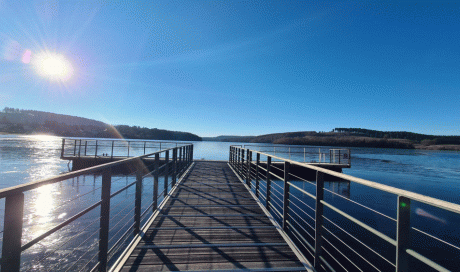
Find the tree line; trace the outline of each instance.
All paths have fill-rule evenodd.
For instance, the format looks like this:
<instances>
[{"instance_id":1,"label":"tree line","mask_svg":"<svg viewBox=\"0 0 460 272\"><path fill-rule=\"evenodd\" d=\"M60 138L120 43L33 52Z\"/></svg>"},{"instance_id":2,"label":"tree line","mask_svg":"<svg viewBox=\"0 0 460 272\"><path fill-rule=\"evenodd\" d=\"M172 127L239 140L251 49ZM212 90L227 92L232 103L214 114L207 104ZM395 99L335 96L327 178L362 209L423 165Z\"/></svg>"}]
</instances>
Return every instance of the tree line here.
<instances>
[{"instance_id":1,"label":"tree line","mask_svg":"<svg viewBox=\"0 0 460 272\"><path fill-rule=\"evenodd\" d=\"M6 133L25 134L45 134L68 137L114 138L140 139L163 140L194 141L202 141L201 137L191 133L185 132L164 130L162 129L123 125L117 125L113 126L102 122L90 119L66 115L37 111L15 109L6 107L0 113L0 132Z\"/></svg>"}]
</instances>

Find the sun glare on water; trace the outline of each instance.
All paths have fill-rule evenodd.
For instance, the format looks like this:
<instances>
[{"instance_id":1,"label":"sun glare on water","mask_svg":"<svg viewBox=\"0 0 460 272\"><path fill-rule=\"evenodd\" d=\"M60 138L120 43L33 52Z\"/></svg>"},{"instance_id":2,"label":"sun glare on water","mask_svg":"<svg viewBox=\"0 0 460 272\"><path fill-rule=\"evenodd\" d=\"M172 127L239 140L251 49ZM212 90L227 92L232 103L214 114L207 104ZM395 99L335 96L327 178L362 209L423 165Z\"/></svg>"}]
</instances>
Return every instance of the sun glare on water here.
<instances>
[{"instance_id":1,"label":"sun glare on water","mask_svg":"<svg viewBox=\"0 0 460 272\"><path fill-rule=\"evenodd\" d=\"M34 67L38 74L52 81L67 81L72 77L73 73L73 69L72 65L64 56L60 54L47 52L42 52L44 53L39 53L35 56L34 61Z\"/></svg>"}]
</instances>

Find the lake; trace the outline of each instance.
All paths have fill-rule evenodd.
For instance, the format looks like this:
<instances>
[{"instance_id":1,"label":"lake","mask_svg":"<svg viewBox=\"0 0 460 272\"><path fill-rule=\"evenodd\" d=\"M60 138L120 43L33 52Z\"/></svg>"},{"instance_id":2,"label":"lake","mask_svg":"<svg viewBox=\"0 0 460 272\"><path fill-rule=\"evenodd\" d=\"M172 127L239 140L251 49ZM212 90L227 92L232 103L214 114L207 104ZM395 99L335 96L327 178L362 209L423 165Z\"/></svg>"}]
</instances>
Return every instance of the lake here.
<instances>
[{"instance_id":1,"label":"lake","mask_svg":"<svg viewBox=\"0 0 460 272\"><path fill-rule=\"evenodd\" d=\"M407 150L363 148L351 148L351 168L342 171L346 174L460 204L460 153L447 151ZM24 231L23 240L26 242L62 220L68 218L91 203L96 202L100 196L101 176L89 175L42 187L25 194ZM60 160L61 138L49 136L28 136L0 135L0 187L4 188L50 177L69 171L68 161ZM94 246L96 242L98 225L94 219L97 215L97 210L68 227L44 240L23 253L23 269L32 270L52 269L61 265L69 269L85 268L84 264L90 264L95 252ZM395 197L352 182L347 189L348 197L395 218ZM457 216L441 211L437 211L420 204L418 207L435 215L438 221L425 218L414 223L422 229L434 229L443 221L441 237L445 233L457 233L450 242L458 242L458 232L455 226L460 221ZM245 145L241 143L205 142L194 142L194 160L228 160L229 145ZM291 148L291 159L301 161L317 160L315 152L320 148L326 152L331 147L278 147L272 152L272 145L262 144L252 144L251 148L288 158L289 153L281 153ZM113 202L114 216L120 216L116 221L123 221L124 216L130 218L132 211L123 209L125 203L129 203L134 194L134 190L128 191L124 194L120 194ZM113 191L133 181L133 177L121 175L113 178ZM370 224L379 230L383 230L381 220L373 217ZM4 199L0 201L0 223L3 230ZM312 150L313 157L304 158L303 148ZM83 255L82 262L75 266L70 266ZM86 236L71 241L71 237L86 234ZM356 215L356 218L368 216L364 212ZM116 236L119 229L114 227L112 235ZM145 187L153 186L148 179ZM146 193L145 197L151 199L151 194ZM388 230L390 236L394 236L393 232ZM57 245L58 242L65 245Z\"/></svg>"}]
</instances>

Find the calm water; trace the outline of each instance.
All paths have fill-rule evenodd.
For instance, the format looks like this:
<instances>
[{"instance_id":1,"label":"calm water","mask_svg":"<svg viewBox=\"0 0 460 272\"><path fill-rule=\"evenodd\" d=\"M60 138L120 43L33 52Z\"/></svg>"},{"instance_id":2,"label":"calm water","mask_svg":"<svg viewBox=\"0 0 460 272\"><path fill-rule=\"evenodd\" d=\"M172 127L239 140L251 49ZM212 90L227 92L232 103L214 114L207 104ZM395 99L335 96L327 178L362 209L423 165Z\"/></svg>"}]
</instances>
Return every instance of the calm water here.
<instances>
[{"instance_id":1,"label":"calm water","mask_svg":"<svg viewBox=\"0 0 460 272\"><path fill-rule=\"evenodd\" d=\"M345 169L343 173L460 204L460 152L358 148L352 148L352 169ZM24 243L65 219L98 200L100 195L101 176L83 176L74 179L51 185L26 193L25 222ZM61 139L56 137L0 135L0 187L4 188L57 175L68 171L67 162L60 160ZM96 210L48 239L24 252L23 268L33 270L53 269L53 267L67 262L71 263L82 255L87 254L76 267L66 266L72 270L81 267L94 256L98 225L93 218L100 212ZM460 243L456 226L460 220L454 215L428 207L422 204L414 204L414 209L421 209L434 217L415 217L414 225L426 231L436 231L441 226L442 231L435 234L456 243ZM380 192L352 182L345 192L350 198L395 218L396 197L390 194ZM194 142L194 159L228 160L229 145L242 143ZM384 220L358 211L353 207L344 205L343 209L381 231L393 237L393 227L388 227ZM128 203L133 196L134 190L129 190L124 194L120 194L113 202L113 213L116 221L126 221L123 216L131 218L132 210L123 210L124 203ZM112 178L113 184L113 191L133 181L133 177L125 176L117 176ZM147 179L145 185L145 199L151 199L150 189L153 185L153 181ZM304 154L291 154L291 159L304 161ZM273 153L266 145L261 144L257 149ZM287 153L279 153L284 149L281 147L276 150L278 156L288 157ZM3 217L4 200L0 200L0 216ZM313 193L314 189L302 184L305 189ZM82 235L82 237L71 241L67 238ZM455 233L454 238L448 237L444 233ZM117 236L117 227L111 235ZM1 230L4 220L0 218Z\"/></svg>"}]
</instances>

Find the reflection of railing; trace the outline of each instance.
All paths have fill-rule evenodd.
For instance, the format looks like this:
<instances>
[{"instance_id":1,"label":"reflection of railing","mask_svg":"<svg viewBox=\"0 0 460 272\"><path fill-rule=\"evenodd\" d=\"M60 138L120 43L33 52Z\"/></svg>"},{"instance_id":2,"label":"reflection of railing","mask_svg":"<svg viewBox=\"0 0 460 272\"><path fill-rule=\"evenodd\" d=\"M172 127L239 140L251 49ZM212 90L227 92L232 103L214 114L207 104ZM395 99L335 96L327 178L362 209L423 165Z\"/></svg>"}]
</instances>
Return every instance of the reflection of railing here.
<instances>
[{"instance_id":1,"label":"reflection of railing","mask_svg":"<svg viewBox=\"0 0 460 272\"><path fill-rule=\"evenodd\" d=\"M148 154L159 150L181 146L190 144L189 143L156 141L134 140L126 140L122 139L116 140L106 140L84 139L68 139L62 138L61 157L81 157L85 156L100 157L130 157Z\"/></svg>"},{"instance_id":2,"label":"reflection of railing","mask_svg":"<svg viewBox=\"0 0 460 272\"><path fill-rule=\"evenodd\" d=\"M98 257L92 270L105 271L110 260L109 255L113 256L121 244L125 243L130 234L139 232L141 221L145 219L145 215L156 210L159 205L158 201L162 196L163 202L168 192L191 164L193 160L193 145L186 145L179 147L169 148L156 152L105 164L78 171L71 172L47 179L0 190L0 199L5 198L5 207L1 267L1 271L19 271L21 264L20 260L22 252L39 243L46 238L100 206L100 217L93 222L99 221L100 227L98 231L99 235L98 242L99 249L96 255L85 265L91 265L91 260ZM75 214L68 219L54 226L25 244L21 240L23 229L24 193L48 184L57 183L87 174L102 174L102 183L100 200ZM113 231L118 222L110 229L111 199L128 189L135 185L134 218L131 225L126 225L125 233L119 237L109 237L109 231ZM130 174L136 175L136 180L115 192L111 192L111 170L123 164L129 164L134 171ZM153 200L142 212L141 200L143 192L143 179L148 176L153 176ZM162 177L164 188L162 192L158 193L159 177ZM151 165L147 165L143 159L150 158ZM73 265L82 258L78 258L68 270L74 270ZM86 266L80 269L88 269Z\"/></svg>"},{"instance_id":3,"label":"reflection of railing","mask_svg":"<svg viewBox=\"0 0 460 272\"><path fill-rule=\"evenodd\" d=\"M282 157L286 157L293 160L300 161L303 159L303 162L320 163L329 163L346 165L351 166L351 149L329 149L329 152L324 152L328 150L324 148L323 149L315 147L290 146L276 145L244 145L243 148L248 148L262 152L271 154L276 156L277 154Z\"/></svg>"},{"instance_id":4,"label":"reflection of railing","mask_svg":"<svg viewBox=\"0 0 460 272\"><path fill-rule=\"evenodd\" d=\"M444 201L336 172L319 167L286 159L258 151L230 146L230 164L237 174L254 192L256 198L262 202L278 223L290 236L306 258L310 260L318 271L396 271L408 271L415 266L414 271L446 271L458 269L460 262L460 248L457 232L434 234L413 226L416 222L420 223L420 218L414 215L421 215L444 224L443 220L416 207L425 205L429 208L439 209L443 212L451 212L450 217L460 215L460 205ZM324 174L329 175L377 190L379 195L386 194L396 197L396 218L390 216L324 188ZM299 175L294 175L290 170L294 166L316 171L316 182L311 182ZM355 215L354 211L362 209L367 216ZM385 227L372 223L381 220L385 222ZM396 224L395 228L387 227L388 224Z\"/></svg>"}]
</instances>

